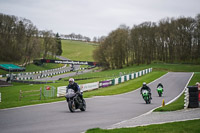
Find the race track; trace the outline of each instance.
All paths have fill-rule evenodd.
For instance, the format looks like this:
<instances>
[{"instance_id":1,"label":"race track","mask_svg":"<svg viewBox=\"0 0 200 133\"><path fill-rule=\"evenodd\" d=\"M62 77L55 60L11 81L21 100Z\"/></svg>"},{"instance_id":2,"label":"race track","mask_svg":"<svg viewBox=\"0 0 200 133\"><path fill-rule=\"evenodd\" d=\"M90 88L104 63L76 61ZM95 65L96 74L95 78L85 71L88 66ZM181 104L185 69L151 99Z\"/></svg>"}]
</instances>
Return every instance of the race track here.
<instances>
[{"instance_id":1,"label":"race track","mask_svg":"<svg viewBox=\"0 0 200 133\"><path fill-rule=\"evenodd\" d=\"M149 84L149 86L152 90L152 104L146 105L140 94L140 90L139 89L135 91L124 94L117 95L113 96L100 97L90 98L86 99L87 107L86 112L78 111L74 113L71 113L68 108L67 104L65 101L54 103L39 105L16 108L10 109L0 110L0 132L3 133L54 133L77 133L82 132L90 128L100 127L101 128L105 128L116 123L129 119L133 118L145 113L162 104L162 100L164 99L166 103L178 96L182 92L188 81L192 75L192 73L180 73L170 72L154 82ZM164 86L164 92L163 97L159 97L156 91L156 87L158 82L162 82Z\"/></svg>"}]
</instances>

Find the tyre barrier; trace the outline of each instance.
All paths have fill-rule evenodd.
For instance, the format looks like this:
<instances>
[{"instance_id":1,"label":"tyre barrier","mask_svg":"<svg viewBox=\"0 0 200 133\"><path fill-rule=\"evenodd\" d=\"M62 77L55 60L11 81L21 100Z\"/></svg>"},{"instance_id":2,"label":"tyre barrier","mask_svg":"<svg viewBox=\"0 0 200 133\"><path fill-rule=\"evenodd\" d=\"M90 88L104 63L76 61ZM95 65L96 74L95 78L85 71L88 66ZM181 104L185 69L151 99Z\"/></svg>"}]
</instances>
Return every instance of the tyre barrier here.
<instances>
[{"instance_id":1,"label":"tyre barrier","mask_svg":"<svg viewBox=\"0 0 200 133\"><path fill-rule=\"evenodd\" d=\"M199 103L198 98L199 100L198 95L198 87L196 86L188 86L185 91L185 98L184 102L185 100L184 108L198 108L199 107Z\"/></svg>"}]
</instances>

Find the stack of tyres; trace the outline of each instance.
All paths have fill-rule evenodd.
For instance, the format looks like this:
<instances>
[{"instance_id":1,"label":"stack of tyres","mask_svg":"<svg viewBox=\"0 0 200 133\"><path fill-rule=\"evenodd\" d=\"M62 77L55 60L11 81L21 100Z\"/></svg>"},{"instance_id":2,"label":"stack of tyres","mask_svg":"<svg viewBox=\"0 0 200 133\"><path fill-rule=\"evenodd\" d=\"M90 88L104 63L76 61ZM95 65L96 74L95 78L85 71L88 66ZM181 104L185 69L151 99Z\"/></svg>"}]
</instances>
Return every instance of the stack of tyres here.
<instances>
[{"instance_id":1,"label":"stack of tyres","mask_svg":"<svg viewBox=\"0 0 200 133\"><path fill-rule=\"evenodd\" d=\"M198 96L198 87L196 86L188 86L189 92L189 103L188 108L198 108L199 107Z\"/></svg>"}]
</instances>

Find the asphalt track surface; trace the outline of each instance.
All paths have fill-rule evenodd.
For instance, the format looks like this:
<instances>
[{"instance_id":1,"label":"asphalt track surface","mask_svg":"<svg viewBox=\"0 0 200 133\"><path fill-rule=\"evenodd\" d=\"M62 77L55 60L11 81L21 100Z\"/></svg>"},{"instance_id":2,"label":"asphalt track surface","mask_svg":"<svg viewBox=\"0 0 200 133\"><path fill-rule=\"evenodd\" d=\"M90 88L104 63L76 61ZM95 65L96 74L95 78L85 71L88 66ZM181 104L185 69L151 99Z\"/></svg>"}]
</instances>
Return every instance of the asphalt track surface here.
<instances>
[{"instance_id":1,"label":"asphalt track surface","mask_svg":"<svg viewBox=\"0 0 200 133\"><path fill-rule=\"evenodd\" d=\"M3 133L42 133L77 133L85 131L88 129L98 127L102 128L106 128L112 125L120 122L126 120L136 117L145 113L161 105L163 98L166 103L172 100L180 94L183 90L187 84L193 73L178 73L170 72L165 75L159 79L149 84L149 86L152 90L152 95L153 99L151 104L145 104L145 103L140 94L140 89L128 93L112 96L99 97L89 98L86 99L87 107L87 111L83 112L77 110L75 113L71 113L68 108L67 104L65 101L54 103L23 107L16 108L10 109L0 110L0 132ZM162 82L164 86L164 92L163 97L159 97L156 91L156 87L159 82Z\"/></svg>"}]
</instances>

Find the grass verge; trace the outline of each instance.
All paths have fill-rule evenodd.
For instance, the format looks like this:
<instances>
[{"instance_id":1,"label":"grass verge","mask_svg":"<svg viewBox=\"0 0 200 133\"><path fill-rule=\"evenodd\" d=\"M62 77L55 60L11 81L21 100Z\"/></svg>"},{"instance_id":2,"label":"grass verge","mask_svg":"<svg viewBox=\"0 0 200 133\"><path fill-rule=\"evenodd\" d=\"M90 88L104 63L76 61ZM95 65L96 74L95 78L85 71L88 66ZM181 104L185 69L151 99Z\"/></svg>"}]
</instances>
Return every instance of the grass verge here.
<instances>
[{"instance_id":1,"label":"grass verge","mask_svg":"<svg viewBox=\"0 0 200 133\"><path fill-rule=\"evenodd\" d=\"M85 133L138 133L136 132L145 133L178 133L199 133L200 131L200 119L196 120L191 120L187 121L177 122L162 124L157 124L146 126L140 126L133 128L127 128L113 129L109 130L96 128L94 129L90 129Z\"/></svg>"},{"instance_id":2,"label":"grass verge","mask_svg":"<svg viewBox=\"0 0 200 133\"><path fill-rule=\"evenodd\" d=\"M184 92L178 99L170 104L166 105L163 107L158 108L153 111L155 112L159 112L170 111L174 111L179 110L184 108Z\"/></svg>"}]
</instances>

